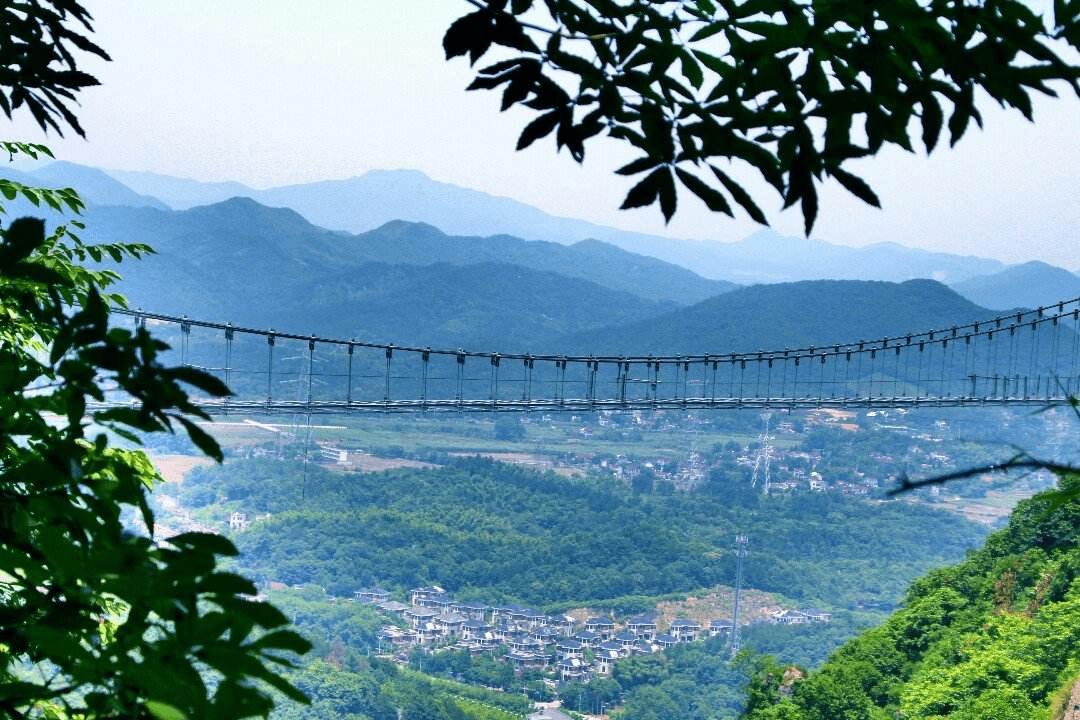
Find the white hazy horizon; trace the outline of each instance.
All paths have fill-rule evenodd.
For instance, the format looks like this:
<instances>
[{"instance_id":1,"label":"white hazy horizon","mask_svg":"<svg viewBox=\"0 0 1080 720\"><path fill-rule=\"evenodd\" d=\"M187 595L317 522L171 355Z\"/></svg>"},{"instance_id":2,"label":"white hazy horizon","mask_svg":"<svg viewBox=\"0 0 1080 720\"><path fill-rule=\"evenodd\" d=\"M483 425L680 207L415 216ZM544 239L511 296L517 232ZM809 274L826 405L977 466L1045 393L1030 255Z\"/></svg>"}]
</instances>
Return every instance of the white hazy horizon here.
<instances>
[{"instance_id":1,"label":"white hazy horizon","mask_svg":"<svg viewBox=\"0 0 1080 720\"><path fill-rule=\"evenodd\" d=\"M236 181L256 189L352 177L380 169L415 169L436 180L518 200L554 215L621 229L677 238L737 241L759 228L751 220L712 214L686 192L674 221L666 227L657 208L618 211L623 195L635 181L612 173L631 157L628 149L610 142L590 148L584 166L578 166L548 138L521 153L514 152L516 137L530 116L519 111L498 112L499 93L463 91L473 76L466 60L444 61L440 39L448 24L472 7L463 0L399 0L395 2L324 0L299 12L296 4L276 0L87 2L95 18L95 40L112 55L112 63L86 61L85 68L103 83L81 94L78 113L88 138L43 136L25 112L7 129L7 138L46 142L59 159L113 170L150 172L207 182ZM1076 140L1080 103L1063 91L1061 100L1035 99L1035 124L983 101L985 129L971 128L955 149L942 145L931 158L889 149L853 168L876 189L884 209L867 207L834 184L825 188L814 238L855 247L881 242L1018 263L1036 259L1072 270L1080 269L1080 144ZM780 234L802 235L798 209L779 212L779 199L763 194L758 199Z\"/></svg>"}]
</instances>

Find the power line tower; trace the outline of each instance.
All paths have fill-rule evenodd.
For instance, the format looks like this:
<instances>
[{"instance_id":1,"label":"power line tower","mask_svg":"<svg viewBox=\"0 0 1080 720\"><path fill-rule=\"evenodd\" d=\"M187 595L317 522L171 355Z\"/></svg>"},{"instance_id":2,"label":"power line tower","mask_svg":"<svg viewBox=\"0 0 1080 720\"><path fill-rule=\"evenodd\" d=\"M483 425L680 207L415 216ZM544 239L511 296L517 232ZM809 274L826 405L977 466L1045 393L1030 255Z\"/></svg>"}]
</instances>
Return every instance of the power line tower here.
<instances>
[{"instance_id":1,"label":"power line tower","mask_svg":"<svg viewBox=\"0 0 1080 720\"><path fill-rule=\"evenodd\" d=\"M761 446L756 457L752 477L752 487L756 487L759 476L759 471L763 469L763 493L767 495L769 491L771 478L770 473L770 465L772 448L771 443L772 437L769 433L769 428L771 417L771 413L762 413L763 428L759 439Z\"/></svg>"},{"instance_id":2,"label":"power line tower","mask_svg":"<svg viewBox=\"0 0 1080 720\"><path fill-rule=\"evenodd\" d=\"M739 614L744 564L747 553L748 536L741 534L736 536L736 547L735 551L736 561L736 578L730 653L733 658L740 651L740 635Z\"/></svg>"}]
</instances>

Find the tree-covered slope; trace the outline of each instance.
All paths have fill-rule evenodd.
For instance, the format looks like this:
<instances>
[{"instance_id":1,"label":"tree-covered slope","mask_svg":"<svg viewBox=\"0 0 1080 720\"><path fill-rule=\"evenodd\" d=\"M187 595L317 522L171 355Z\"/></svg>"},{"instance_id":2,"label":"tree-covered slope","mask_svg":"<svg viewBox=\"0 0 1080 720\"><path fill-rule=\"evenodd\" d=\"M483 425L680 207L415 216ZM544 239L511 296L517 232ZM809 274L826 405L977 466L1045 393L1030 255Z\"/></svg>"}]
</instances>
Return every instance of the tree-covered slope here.
<instances>
[{"instance_id":1,"label":"tree-covered slope","mask_svg":"<svg viewBox=\"0 0 1080 720\"><path fill-rule=\"evenodd\" d=\"M563 340L566 352L585 349L589 352L619 354L629 353L688 354L740 352L816 346L901 335L992 318L993 314L967 300L940 283L930 280L914 280L901 283L874 281L832 281L822 280L746 287L664 315Z\"/></svg>"},{"instance_id":2,"label":"tree-covered slope","mask_svg":"<svg viewBox=\"0 0 1080 720\"><path fill-rule=\"evenodd\" d=\"M182 500L189 506L206 508L214 520L224 520L231 509L274 515L236 536L245 570L258 579L320 584L339 596L370 584L400 589L431 583L485 602L508 600L547 605L687 591L734 582L735 562L729 549L737 532L750 535L752 546L745 573L747 586L799 598L808 604L845 605L865 598L894 603L907 583L929 568L954 560L981 539L981 529L946 513L903 503L882 503L831 494L806 494L766 499L732 485L721 492L635 495L612 481L570 479L477 459L457 459L435 469L339 474L316 467L265 460L230 461L222 468L195 471L185 480Z\"/></svg>"},{"instance_id":3,"label":"tree-covered slope","mask_svg":"<svg viewBox=\"0 0 1080 720\"><path fill-rule=\"evenodd\" d=\"M590 281L606 288L627 292L646 299L689 305L737 288L733 283L706 279L682 267L655 258L633 253L597 240L584 240L569 246L547 241L528 241L506 234L479 236L474 234L448 235L430 224L394 221L353 237L349 244L357 258L375 262L423 265L433 263L464 265L495 262L512 264Z\"/></svg>"},{"instance_id":4,"label":"tree-covered slope","mask_svg":"<svg viewBox=\"0 0 1080 720\"><path fill-rule=\"evenodd\" d=\"M472 350L498 349L503 352L541 352L550 347L555 339L571 332L583 332L636 318L653 316L670 308L672 304L660 304L623 291L611 290L589 281L507 263L486 262L464 265L441 263L416 266L370 263L299 286L294 293L297 303L272 303L264 307L264 314L279 326L307 329L316 324L325 335L401 345L466 348Z\"/></svg>"},{"instance_id":5,"label":"tree-covered slope","mask_svg":"<svg viewBox=\"0 0 1080 720\"><path fill-rule=\"evenodd\" d=\"M912 584L902 608L881 625L845 645L819 670L803 680L777 666L765 667L751 684L750 720L884 720L888 718L1031 720L1061 716L1051 710L1065 701L1080 669L1080 546L1080 501L1045 494L1019 504L1006 528L994 534L962 564L937 570ZM1080 479L1070 478L1063 485L1068 490L1080 489Z\"/></svg>"},{"instance_id":6,"label":"tree-covered slope","mask_svg":"<svg viewBox=\"0 0 1080 720\"><path fill-rule=\"evenodd\" d=\"M1080 296L1080 277L1067 270L1038 261L1033 261L1009 267L997 273L976 277L951 285L960 294L981 306L995 310L1008 310L1014 308L1037 308Z\"/></svg>"},{"instance_id":7,"label":"tree-covered slope","mask_svg":"<svg viewBox=\"0 0 1080 720\"><path fill-rule=\"evenodd\" d=\"M247 198L235 197L218 203L177 212L147 207L97 207L92 210L87 235L95 239L138 238L152 245L159 254L137 267L126 269L123 289L135 302L162 312L184 313L186 272L191 268L207 281L210 295L242 310L261 305L260 288L271 288L279 296L299 296L303 284L318 278L345 273L373 262L411 268L440 264L463 266L500 263L592 283L607 290L628 293L646 301L685 306L733 289L734 284L703 278L679 266L629 252L595 240L569 246L502 235L489 237L450 236L430 225L397 221L355 236L314 226L292 209L267 207ZM148 269L162 277L175 268L177 275L172 287L143 279Z\"/></svg>"}]
</instances>

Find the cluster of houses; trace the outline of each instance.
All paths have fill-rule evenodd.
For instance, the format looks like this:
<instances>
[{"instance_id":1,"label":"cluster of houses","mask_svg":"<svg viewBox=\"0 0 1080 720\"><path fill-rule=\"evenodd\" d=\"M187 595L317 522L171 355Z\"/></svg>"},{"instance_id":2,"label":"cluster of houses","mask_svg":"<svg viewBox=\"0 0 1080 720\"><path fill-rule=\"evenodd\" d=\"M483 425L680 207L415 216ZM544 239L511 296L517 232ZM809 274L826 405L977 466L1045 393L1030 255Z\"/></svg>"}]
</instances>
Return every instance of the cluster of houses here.
<instances>
[{"instance_id":1,"label":"cluster of houses","mask_svg":"<svg viewBox=\"0 0 1080 720\"><path fill-rule=\"evenodd\" d=\"M753 470L767 457L771 465L771 478L767 493L778 494L804 490L862 496L877 494L885 477L873 472L854 472L847 479L839 476L827 477L816 469L822 459L821 452L798 450L799 442L788 442L765 449L767 430L754 447L738 447L733 453L712 451L702 454L692 450L687 456L659 455L647 459L628 456L593 456L587 452L568 452L563 458L569 467L612 477L619 482L629 484L643 472L650 473L656 481L669 482L678 490L692 490L705 481L711 469L737 467ZM924 474L938 472L950 465L950 456L945 452L918 452L919 447L942 442L948 423L943 420L935 420L933 429L926 432L895 422L909 412L905 409L877 410L866 413L867 421L861 421L856 412L819 407L794 414L791 419L780 419L773 431L777 437L802 435L806 428L821 427L838 428L849 432L878 431L899 433L916 441L907 452L916 456L910 459ZM675 413L634 411L629 413L602 411L596 420L601 428L614 428L616 419L621 426L654 431L684 430L702 422L703 416L688 415L680 418ZM588 417L570 416L577 436L589 437L592 433L587 425ZM881 453L882 461L891 465L904 460ZM541 416L540 422L550 422L550 416Z\"/></svg>"},{"instance_id":2,"label":"cluster of houses","mask_svg":"<svg viewBox=\"0 0 1080 720\"><path fill-rule=\"evenodd\" d=\"M698 621L682 618L672 621L665 632L660 632L653 616L630 617L621 628L609 617L591 617L582 624L565 615L549 615L515 604L496 606L457 601L439 586L411 589L409 604L390 599L389 592L379 589L358 590L354 594L355 601L374 605L382 613L403 619L403 625L386 625L380 631L380 646L404 649L418 646L463 649L479 654L505 646L504 659L514 665L516 671L547 670L554 664L557 675L561 681L586 681L592 677L609 675L616 660L636 655L650 654L676 645L718 636L730 637L733 627L730 619L715 619L704 628ZM829 622L829 614L810 611L787 611L777 616L776 621L786 623Z\"/></svg>"},{"instance_id":3,"label":"cluster of houses","mask_svg":"<svg viewBox=\"0 0 1080 720\"><path fill-rule=\"evenodd\" d=\"M271 513L260 514L256 514L253 518L248 516L247 512L239 511L234 511L230 513L228 524L231 530L247 530L254 522L261 522L271 518Z\"/></svg>"}]
</instances>

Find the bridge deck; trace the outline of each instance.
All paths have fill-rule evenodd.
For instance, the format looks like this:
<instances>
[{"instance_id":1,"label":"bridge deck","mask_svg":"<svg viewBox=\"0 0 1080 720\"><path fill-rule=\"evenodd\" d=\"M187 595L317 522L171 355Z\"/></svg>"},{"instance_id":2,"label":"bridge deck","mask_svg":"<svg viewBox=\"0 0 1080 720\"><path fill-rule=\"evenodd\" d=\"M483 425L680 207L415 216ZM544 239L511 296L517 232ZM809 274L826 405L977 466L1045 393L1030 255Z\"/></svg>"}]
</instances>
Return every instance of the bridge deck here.
<instances>
[{"instance_id":1,"label":"bridge deck","mask_svg":"<svg viewBox=\"0 0 1080 720\"><path fill-rule=\"evenodd\" d=\"M1063 402L1080 393L1080 298L1050 306L950 328L815 347L677 356L541 355L409 347L267 331L164 315L117 309L115 315L151 329L173 347L162 361L199 368L220 377L236 394L225 401L194 400L215 415L303 413L570 411L617 409L787 409L841 407L966 407L996 405L1039 406Z\"/></svg>"}]
</instances>

